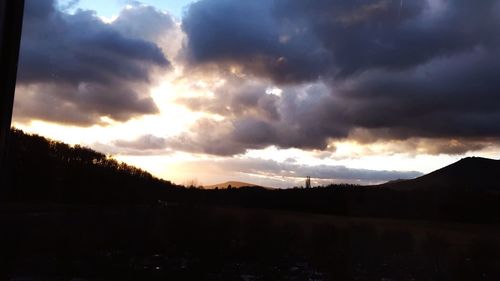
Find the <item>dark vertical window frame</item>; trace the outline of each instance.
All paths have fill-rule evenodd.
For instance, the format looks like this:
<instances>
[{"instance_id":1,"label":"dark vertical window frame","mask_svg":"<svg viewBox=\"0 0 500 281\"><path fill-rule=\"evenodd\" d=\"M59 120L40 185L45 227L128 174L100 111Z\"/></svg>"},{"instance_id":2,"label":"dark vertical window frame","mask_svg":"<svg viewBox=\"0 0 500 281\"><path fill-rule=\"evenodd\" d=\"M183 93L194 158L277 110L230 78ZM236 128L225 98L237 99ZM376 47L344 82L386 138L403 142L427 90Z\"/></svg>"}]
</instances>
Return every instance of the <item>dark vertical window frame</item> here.
<instances>
[{"instance_id":1,"label":"dark vertical window frame","mask_svg":"<svg viewBox=\"0 0 500 281\"><path fill-rule=\"evenodd\" d=\"M9 186L7 167L7 157L10 131L12 116L18 64L19 52L22 29L22 24L24 8L24 0L0 0L0 112L0 191L0 200L4 199L6 192Z\"/></svg>"}]
</instances>

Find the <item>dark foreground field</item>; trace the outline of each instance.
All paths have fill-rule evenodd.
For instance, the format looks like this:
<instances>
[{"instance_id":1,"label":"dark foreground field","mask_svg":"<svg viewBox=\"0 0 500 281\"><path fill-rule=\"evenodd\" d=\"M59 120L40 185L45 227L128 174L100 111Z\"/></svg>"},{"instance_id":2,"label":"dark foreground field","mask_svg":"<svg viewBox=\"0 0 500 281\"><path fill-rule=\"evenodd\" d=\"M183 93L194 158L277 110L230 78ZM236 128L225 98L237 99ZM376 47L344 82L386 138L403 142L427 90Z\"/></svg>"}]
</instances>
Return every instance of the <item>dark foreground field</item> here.
<instances>
[{"instance_id":1,"label":"dark foreground field","mask_svg":"<svg viewBox=\"0 0 500 281\"><path fill-rule=\"evenodd\" d=\"M353 218L253 209L180 206L113 208L95 207L33 206L3 206L0 211L1 235L1 280L236 280L486 280L500 280L500 227L488 225L457 223L446 223L404 220Z\"/></svg>"}]
</instances>

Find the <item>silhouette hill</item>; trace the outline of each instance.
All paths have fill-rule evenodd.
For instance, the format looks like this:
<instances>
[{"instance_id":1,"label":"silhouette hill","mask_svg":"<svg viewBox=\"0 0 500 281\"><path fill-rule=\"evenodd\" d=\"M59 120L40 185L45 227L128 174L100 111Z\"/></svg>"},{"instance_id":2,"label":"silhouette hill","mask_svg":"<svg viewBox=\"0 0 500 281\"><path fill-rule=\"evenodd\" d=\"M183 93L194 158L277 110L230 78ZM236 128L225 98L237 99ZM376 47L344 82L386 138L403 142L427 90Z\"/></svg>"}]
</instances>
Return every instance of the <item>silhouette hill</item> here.
<instances>
[{"instance_id":1,"label":"silhouette hill","mask_svg":"<svg viewBox=\"0 0 500 281\"><path fill-rule=\"evenodd\" d=\"M213 189L217 188L222 189L228 188L230 186L232 188L253 187L263 187L258 185L244 182L236 181L228 181L226 182L221 183L217 184L209 185L204 186L205 189Z\"/></svg>"},{"instance_id":2,"label":"silhouette hill","mask_svg":"<svg viewBox=\"0 0 500 281\"><path fill-rule=\"evenodd\" d=\"M78 145L72 146L36 135L27 134L20 130L12 129L8 158L10 183L7 190L9 201L24 201L71 203L99 203L114 204L147 202L158 196L166 188L176 187L171 182L162 180L154 177L145 171L118 161L101 153Z\"/></svg>"},{"instance_id":3,"label":"silhouette hill","mask_svg":"<svg viewBox=\"0 0 500 281\"><path fill-rule=\"evenodd\" d=\"M486 158L474 157L467 157L452 164L420 177L414 179L393 181L378 186L383 187L399 189L407 189L430 190L436 189L443 190L480 190L500 191L500 160L495 160Z\"/></svg>"},{"instance_id":4,"label":"silhouette hill","mask_svg":"<svg viewBox=\"0 0 500 281\"><path fill-rule=\"evenodd\" d=\"M467 158L429 174L413 180L397 181L376 186L360 186L344 184L335 184L310 188L272 189L257 187L221 188L217 190L191 187L177 186L168 181L159 179L142 170L115 160L103 154L81 146L71 146L39 136L26 134L19 130L13 129L9 154L9 174L11 183L5 189L8 196L1 198L9 202L26 204L37 203L111 206L116 205L130 206L137 205L157 206L161 208L172 205L189 206L234 206L250 208L289 210L300 212L329 214L354 217L376 217L494 223L500 223L500 194L498 186L499 161L481 158Z\"/></svg>"}]
</instances>

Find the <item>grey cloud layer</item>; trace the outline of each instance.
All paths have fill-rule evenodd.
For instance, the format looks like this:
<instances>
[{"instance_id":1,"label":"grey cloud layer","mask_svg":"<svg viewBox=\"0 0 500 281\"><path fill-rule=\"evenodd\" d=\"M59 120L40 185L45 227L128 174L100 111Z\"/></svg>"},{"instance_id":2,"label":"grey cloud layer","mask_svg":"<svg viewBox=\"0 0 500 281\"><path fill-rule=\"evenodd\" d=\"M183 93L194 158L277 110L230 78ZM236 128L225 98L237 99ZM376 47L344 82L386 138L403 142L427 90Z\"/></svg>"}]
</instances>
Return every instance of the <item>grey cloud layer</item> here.
<instances>
[{"instance_id":1,"label":"grey cloud layer","mask_svg":"<svg viewBox=\"0 0 500 281\"><path fill-rule=\"evenodd\" d=\"M135 149L139 150L160 149L164 149L166 148L166 144L164 139L153 135L144 135L132 141L118 140L112 143L119 147Z\"/></svg>"},{"instance_id":2,"label":"grey cloud layer","mask_svg":"<svg viewBox=\"0 0 500 281\"><path fill-rule=\"evenodd\" d=\"M481 44L494 48L499 43L498 32L498 4L496 0L484 0L479 4L464 0L443 1L437 0L405 1L402 9L399 0L372 0L354 1L330 0L308 1L297 0L253 1L203 0L191 5L183 21L183 27L189 38L189 51L195 63L224 62L241 63L254 73L271 77L278 81L300 81L313 79L322 75L341 74L345 75L373 68L399 69L419 65L440 56L446 56L469 50ZM441 10L437 7L439 3L444 6Z\"/></svg>"},{"instance_id":3,"label":"grey cloud layer","mask_svg":"<svg viewBox=\"0 0 500 281\"><path fill-rule=\"evenodd\" d=\"M156 113L158 109L148 94L148 85L151 81L151 75L154 70L169 69L170 63L154 40L154 33L158 37L163 30L168 30L172 24L170 17L153 9L139 6L124 11L113 24L105 24L93 12L79 10L72 15L62 12L55 8L55 2L51 0L28 0L26 6L20 55L18 83L15 112L18 118L36 118L59 122L89 125L99 122L101 115L120 121L124 121L136 115ZM152 22L157 22L156 30L152 30ZM138 33L137 29L143 30L143 34Z\"/></svg>"},{"instance_id":4,"label":"grey cloud layer","mask_svg":"<svg viewBox=\"0 0 500 281\"><path fill-rule=\"evenodd\" d=\"M217 89L215 99L193 99L179 101L194 110L215 112L226 117L224 121L212 126L211 134L218 136L218 141L230 143L231 150L214 152L220 154L242 153L247 148L263 147L272 144L284 147L313 148L324 149L329 139L355 138L354 130L365 129L365 137L361 140L428 138L439 140L455 139L462 144L460 151L478 148L482 137L496 143L500 137L500 63L500 0L486 0L479 3L463 0L442 1L438 0L405 1L400 9L400 1L382 0L345 1L253 1L203 0L191 5L183 21L183 27L188 39L187 49L192 67L211 64L223 69L236 65L240 66L248 79L262 82L261 89L253 85L249 91L243 82L227 84L226 89ZM264 90L274 82L284 89L281 97L268 98ZM203 134L193 134L189 140L199 146ZM458 151L444 145L439 152L448 153Z\"/></svg>"},{"instance_id":5,"label":"grey cloud layer","mask_svg":"<svg viewBox=\"0 0 500 281\"><path fill-rule=\"evenodd\" d=\"M317 180L333 180L339 182L346 182L367 184L385 182L390 180L415 178L423 174L412 171L382 171L362 169L354 169L343 166L325 165L304 165L293 163L281 163L276 161L254 158L234 158L221 161L212 161L208 162L200 161L194 162L189 166L202 167L214 167L223 171L257 175L268 177L284 177L293 182L293 178L301 180L307 176L311 176Z\"/></svg>"},{"instance_id":6,"label":"grey cloud layer","mask_svg":"<svg viewBox=\"0 0 500 281\"><path fill-rule=\"evenodd\" d=\"M107 154L116 155L150 156L167 155L173 152L167 147L166 139L152 135L143 135L133 140L115 140L108 144L97 142L89 144L89 146L96 150Z\"/></svg>"},{"instance_id":7,"label":"grey cloud layer","mask_svg":"<svg viewBox=\"0 0 500 281\"><path fill-rule=\"evenodd\" d=\"M326 149L330 137L344 137L348 136L348 130L340 123L329 121L336 118L337 111L331 108L335 105L327 87L321 83L299 87L284 88L281 95L272 94L266 84L246 81L242 79L233 77L228 83L215 92L215 98L205 98L201 97L178 100L180 103L196 111L203 111L222 115L226 117L222 122L204 118L191 128L191 132L170 139L169 143L176 148L190 151L221 155L228 155L244 153L248 149L258 149L272 145L276 145L284 148L297 147L309 149Z\"/></svg>"},{"instance_id":8,"label":"grey cloud layer","mask_svg":"<svg viewBox=\"0 0 500 281\"><path fill-rule=\"evenodd\" d=\"M288 82L288 81L313 79L326 69L327 65L324 57L329 55L321 48L317 39L305 30L296 30L294 25L290 22L280 22L273 13L273 7L274 1L259 0L255 1L247 1L210 0L206 1L198 1L190 6L183 21L183 28L189 38L188 45L189 49L188 53L194 62L214 62L237 63L254 73L266 76L270 76L279 81ZM299 32L298 37L287 37L289 32Z\"/></svg>"}]
</instances>

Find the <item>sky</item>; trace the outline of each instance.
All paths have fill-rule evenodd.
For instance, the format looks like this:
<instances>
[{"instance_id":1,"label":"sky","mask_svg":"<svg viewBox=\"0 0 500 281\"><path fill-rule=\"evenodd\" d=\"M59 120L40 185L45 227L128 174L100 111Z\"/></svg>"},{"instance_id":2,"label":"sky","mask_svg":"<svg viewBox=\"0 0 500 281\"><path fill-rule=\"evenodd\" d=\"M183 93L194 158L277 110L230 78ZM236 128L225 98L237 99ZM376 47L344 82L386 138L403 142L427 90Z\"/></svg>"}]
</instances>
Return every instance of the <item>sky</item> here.
<instances>
[{"instance_id":1,"label":"sky","mask_svg":"<svg viewBox=\"0 0 500 281\"><path fill-rule=\"evenodd\" d=\"M500 72L500 0L485 0L478 3L465 0L379 0L333 1L272 0L237 1L233 0L162 1L26 0L13 121L18 128L72 144L82 144L144 169L159 177L181 184L194 182L207 185L233 180L283 188L304 185L305 176L311 176L313 184L345 183L374 184L401 178L414 178L469 156L480 156L498 159L500 150Z\"/></svg>"},{"instance_id":2,"label":"sky","mask_svg":"<svg viewBox=\"0 0 500 281\"><path fill-rule=\"evenodd\" d=\"M195 0L145 0L141 1L125 0L81 0L77 1L71 0L62 0L58 2L58 8L73 14L77 9L92 10L96 12L98 16L107 19L112 19L118 16L121 10L127 5L133 5L137 3L153 6L159 10L166 11L172 16L179 20L182 18L184 7L186 7Z\"/></svg>"}]
</instances>

